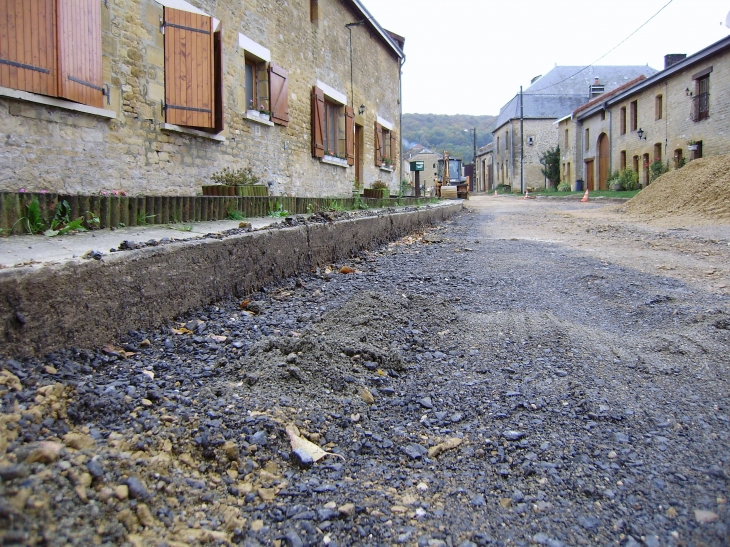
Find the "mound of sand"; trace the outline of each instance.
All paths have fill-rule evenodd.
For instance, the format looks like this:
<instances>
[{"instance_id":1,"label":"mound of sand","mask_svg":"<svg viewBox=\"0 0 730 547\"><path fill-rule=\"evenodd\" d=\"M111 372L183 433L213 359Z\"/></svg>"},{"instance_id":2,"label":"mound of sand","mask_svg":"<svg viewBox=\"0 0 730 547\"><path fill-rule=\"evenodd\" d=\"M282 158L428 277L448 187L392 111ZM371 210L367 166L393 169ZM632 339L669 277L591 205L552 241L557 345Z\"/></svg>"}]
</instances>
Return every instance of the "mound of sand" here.
<instances>
[{"instance_id":1,"label":"mound of sand","mask_svg":"<svg viewBox=\"0 0 730 547\"><path fill-rule=\"evenodd\" d=\"M730 223L730 154L693 160L682 168L664 174L620 208L622 212L645 221L658 220L680 220L684 223L699 224L710 222Z\"/></svg>"}]
</instances>

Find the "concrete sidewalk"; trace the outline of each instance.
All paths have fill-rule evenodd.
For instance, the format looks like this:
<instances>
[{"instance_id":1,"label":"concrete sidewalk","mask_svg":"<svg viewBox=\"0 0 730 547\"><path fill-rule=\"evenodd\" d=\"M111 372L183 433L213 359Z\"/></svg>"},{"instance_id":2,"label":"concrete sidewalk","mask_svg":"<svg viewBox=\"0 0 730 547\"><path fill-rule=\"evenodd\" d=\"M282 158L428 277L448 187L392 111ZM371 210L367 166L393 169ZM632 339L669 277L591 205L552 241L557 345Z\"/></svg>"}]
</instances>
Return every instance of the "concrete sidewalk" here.
<instances>
[{"instance_id":1,"label":"concrete sidewalk","mask_svg":"<svg viewBox=\"0 0 730 547\"><path fill-rule=\"evenodd\" d=\"M69 233L64 236L48 237L41 235L27 235L0 237L0 268L29 266L45 264L59 264L75 260L84 261L89 259L87 253L94 251L100 252L103 257L111 254L110 249L118 249L123 242L128 241L143 244L151 240L167 242L177 242L194 240L211 233L221 233L238 228L241 222L249 222L253 230L263 229L285 219L281 217L246 218L245 221L233 220L210 221L170 225L152 225ZM384 209L368 209L368 213L381 214L390 211L401 212L405 210L413 210L413 206ZM422 207L440 207L461 202L461 199L430 204Z\"/></svg>"}]
</instances>

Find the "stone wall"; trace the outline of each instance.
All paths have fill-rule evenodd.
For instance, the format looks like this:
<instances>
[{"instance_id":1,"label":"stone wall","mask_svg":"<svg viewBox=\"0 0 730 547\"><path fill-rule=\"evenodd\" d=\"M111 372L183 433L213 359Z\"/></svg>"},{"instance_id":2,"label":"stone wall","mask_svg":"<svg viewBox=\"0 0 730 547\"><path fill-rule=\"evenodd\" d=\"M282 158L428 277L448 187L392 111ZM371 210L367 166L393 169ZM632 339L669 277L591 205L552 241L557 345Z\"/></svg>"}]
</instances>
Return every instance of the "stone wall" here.
<instances>
[{"instance_id":1,"label":"stone wall","mask_svg":"<svg viewBox=\"0 0 730 547\"><path fill-rule=\"evenodd\" d=\"M365 106L365 113L354 121L362 127L363 143L362 166L365 185L379 179L388 182L395 193L398 186L398 173L379 169L374 162L374 125L378 116L393 123L396 133L399 128L399 58L374 27L367 23L348 30L344 25L364 18L343 0L320 0L318 21L311 22L309 0L195 0L196 7L222 21L223 55L224 130L220 140L164 129L164 36L159 29L164 6L153 0L115 0L102 7L103 82L110 85L110 104L104 104L105 117L13 98L6 92L0 94L0 190L49 191L68 194L121 190L128 194L195 195L214 172L227 165L233 168L250 166L275 195L322 196L348 196L351 192L356 168L325 164L311 156L311 89L319 80L345 96L348 104ZM266 125L246 118L244 50L239 46L239 32L271 52L271 62L288 70L289 127ZM350 33L354 70L350 70Z\"/></svg>"},{"instance_id":2,"label":"stone wall","mask_svg":"<svg viewBox=\"0 0 730 547\"><path fill-rule=\"evenodd\" d=\"M525 119L523 123L524 137L524 157L521 162L524 167L524 180L525 188L545 188L545 178L541 171L542 167L539 161L541 155L550 148L554 148L558 143L556 128L553 119ZM522 141L520 130L520 119L514 119L505 124L494 133L495 143L495 184L506 184L512 186L513 190L521 190L521 166L520 149ZM500 137L499 152L496 148L496 140ZM504 172L504 180L499 172L501 168Z\"/></svg>"}]
</instances>

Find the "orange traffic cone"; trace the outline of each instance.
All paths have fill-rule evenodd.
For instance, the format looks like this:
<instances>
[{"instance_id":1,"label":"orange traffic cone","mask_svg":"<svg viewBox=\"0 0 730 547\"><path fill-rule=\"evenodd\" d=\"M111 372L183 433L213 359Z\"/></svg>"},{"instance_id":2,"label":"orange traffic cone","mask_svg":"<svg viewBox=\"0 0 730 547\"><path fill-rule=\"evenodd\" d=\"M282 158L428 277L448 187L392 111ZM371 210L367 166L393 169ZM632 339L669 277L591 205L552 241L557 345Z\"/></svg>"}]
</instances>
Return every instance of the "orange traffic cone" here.
<instances>
[{"instance_id":1,"label":"orange traffic cone","mask_svg":"<svg viewBox=\"0 0 730 547\"><path fill-rule=\"evenodd\" d=\"M494 192L494 195L495 197L498 196L498 193L496 189Z\"/></svg>"},{"instance_id":2,"label":"orange traffic cone","mask_svg":"<svg viewBox=\"0 0 730 547\"><path fill-rule=\"evenodd\" d=\"M529 190L526 190L525 194L524 199L529 199Z\"/></svg>"},{"instance_id":3,"label":"orange traffic cone","mask_svg":"<svg viewBox=\"0 0 730 547\"><path fill-rule=\"evenodd\" d=\"M589 192L587 188L585 192L585 193L582 199L581 198L581 202L588 202L589 200Z\"/></svg>"}]
</instances>

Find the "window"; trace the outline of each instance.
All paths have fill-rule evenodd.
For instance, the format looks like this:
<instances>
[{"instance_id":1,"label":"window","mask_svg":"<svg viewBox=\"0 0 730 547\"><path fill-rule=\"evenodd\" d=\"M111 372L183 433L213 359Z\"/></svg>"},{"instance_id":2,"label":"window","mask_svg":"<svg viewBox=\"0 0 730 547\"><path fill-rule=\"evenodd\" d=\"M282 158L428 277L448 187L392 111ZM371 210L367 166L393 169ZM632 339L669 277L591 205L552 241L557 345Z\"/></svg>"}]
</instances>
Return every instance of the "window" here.
<instances>
[{"instance_id":1,"label":"window","mask_svg":"<svg viewBox=\"0 0 730 547\"><path fill-rule=\"evenodd\" d=\"M674 152L674 168L677 169L683 166L684 164L683 152L682 149L676 149Z\"/></svg>"},{"instance_id":2,"label":"window","mask_svg":"<svg viewBox=\"0 0 730 547\"><path fill-rule=\"evenodd\" d=\"M568 150L569 146L569 129L566 128L565 130L564 137L564 147L566 151Z\"/></svg>"},{"instance_id":3,"label":"window","mask_svg":"<svg viewBox=\"0 0 730 547\"><path fill-rule=\"evenodd\" d=\"M255 121L260 119L266 120L270 119L274 124L288 126L289 120L288 91L288 71L272 63L270 50L239 33L239 46L244 52L243 83L245 94L245 105L238 106L248 112L246 117Z\"/></svg>"},{"instance_id":4,"label":"window","mask_svg":"<svg viewBox=\"0 0 730 547\"><path fill-rule=\"evenodd\" d=\"M73 2L60 2L56 0L27 0L23 2L0 1L0 86L53 97L57 97L95 107L102 108L104 103L103 96L108 94L108 86L104 87L102 75L101 22L101 3L97 0L81 0Z\"/></svg>"},{"instance_id":5,"label":"window","mask_svg":"<svg viewBox=\"0 0 730 547\"><path fill-rule=\"evenodd\" d=\"M316 25L319 19L319 0L310 0L310 22Z\"/></svg>"},{"instance_id":6,"label":"window","mask_svg":"<svg viewBox=\"0 0 730 547\"><path fill-rule=\"evenodd\" d=\"M639 157L640 156L636 155L632 157L632 167L635 173L639 174Z\"/></svg>"},{"instance_id":7,"label":"window","mask_svg":"<svg viewBox=\"0 0 730 547\"><path fill-rule=\"evenodd\" d=\"M709 74L712 70L712 66L709 69L693 76L695 80L695 95L692 99L692 119L695 121L700 121L709 118Z\"/></svg>"},{"instance_id":8,"label":"window","mask_svg":"<svg viewBox=\"0 0 730 547\"><path fill-rule=\"evenodd\" d=\"M395 165L397 153L397 142L395 132L378 122L375 122L375 165L380 167L391 168Z\"/></svg>"},{"instance_id":9,"label":"window","mask_svg":"<svg viewBox=\"0 0 730 547\"><path fill-rule=\"evenodd\" d=\"M637 101L632 101L630 104L630 131L636 131L638 127L638 105Z\"/></svg>"},{"instance_id":10,"label":"window","mask_svg":"<svg viewBox=\"0 0 730 547\"><path fill-rule=\"evenodd\" d=\"M354 165L354 112L352 108L347 106L333 98L325 95L324 90L314 85L312 93L312 155L317 158L334 157L347 161L347 165Z\"/></svg>"},{"instance_id":11,"label":"window","mask_svg":"<svg viewBox=\"0 0 730 547\"><path fill-rule=\"evenodd\" d=\"M509 150L509 131L506 131L505 134L505 150Z\"/></svg>"},{"instance_id":12,"label":"window","mask_svg":"<svg viewBox=\"0 0 730 547\"><path fill-rule=\"evenodd\" d=\"M657 142L654 146L654 161L661 161L662 159L662 144Z\"/></svg>"},{"instance_id":13,"label":"window","mask_svg":"<svg viewBox=\"0 0 730 547\"><path fill-rule=\"evenodd\" d=\"M586 127L585 132L584 147L585 151L590 149L590 129Z\"/></svg>"},{"instance_id":14,"label":"window","mask_svg":"<svg viewBox=\"0 0 730 547\"><path fill-rule=\"evenodd\" d=\"M258 110L259 103L257 93L257 72L256 64L252 60L246 59L245 64L245 82L246 104L246 108L249 110Z\"/></svg>"},{"instance_id":15,"label":"window","mask_svg":"<svg viewBox=\"0 0 730 547\"><path fill-rule=\"evenodd\" d=\"M661 120L663 116L663 96L658 94L655 98L655 120Z\"/></svg>"},{"instance_id":16,"label":"window","mask_svg":"<svg viewBox=\"0 0 730 547\"><path fill-rule=\"evenodd\" d=\"M620 134L622 135L626 134L627 120L626 113L627 115L626 108L627 107L621 107L620 112L619 118L620 130Z\"/></svg>"},{"instance_id":17,"label":"window","mask_svg":"<svg viewBox=\"0 0 730 547\"><path fill-rule=\"evenodd\" d=\"M498 135L497 139L497 143L496 150L498 154L500 150L500 138Z\"/></svg>"},{"instance_id":18,"label":"window","mask_svg":"<svg viewBox=\"0 0 730 547\"><path fill-rule=\"evenodd\" d=\"M165 76L165 118L167 123L219 132L223 129L222 90L222 46L220 24L214 29L215 21L208 16L165 7L164 12Z\"/></svg>"},{"instance_id":19,"label":"window","mask_svg":"<svg viewBox=\"0 0 730 547\"><path fill-rule=\"evenodd\" d=\"M606 115L605 109L600 112L600 117L601 121L605 121Z\"/></svg>"},{"instance_id":20,"label":"window","mask_svg":"<svg viewBox=\"0 0 730 547\"><path fill-rule=\"evenodd\" d=\"M627 166L627 154L625 150L620 151L620 170L625 170Z\"/></svg>"}]
</instances>

